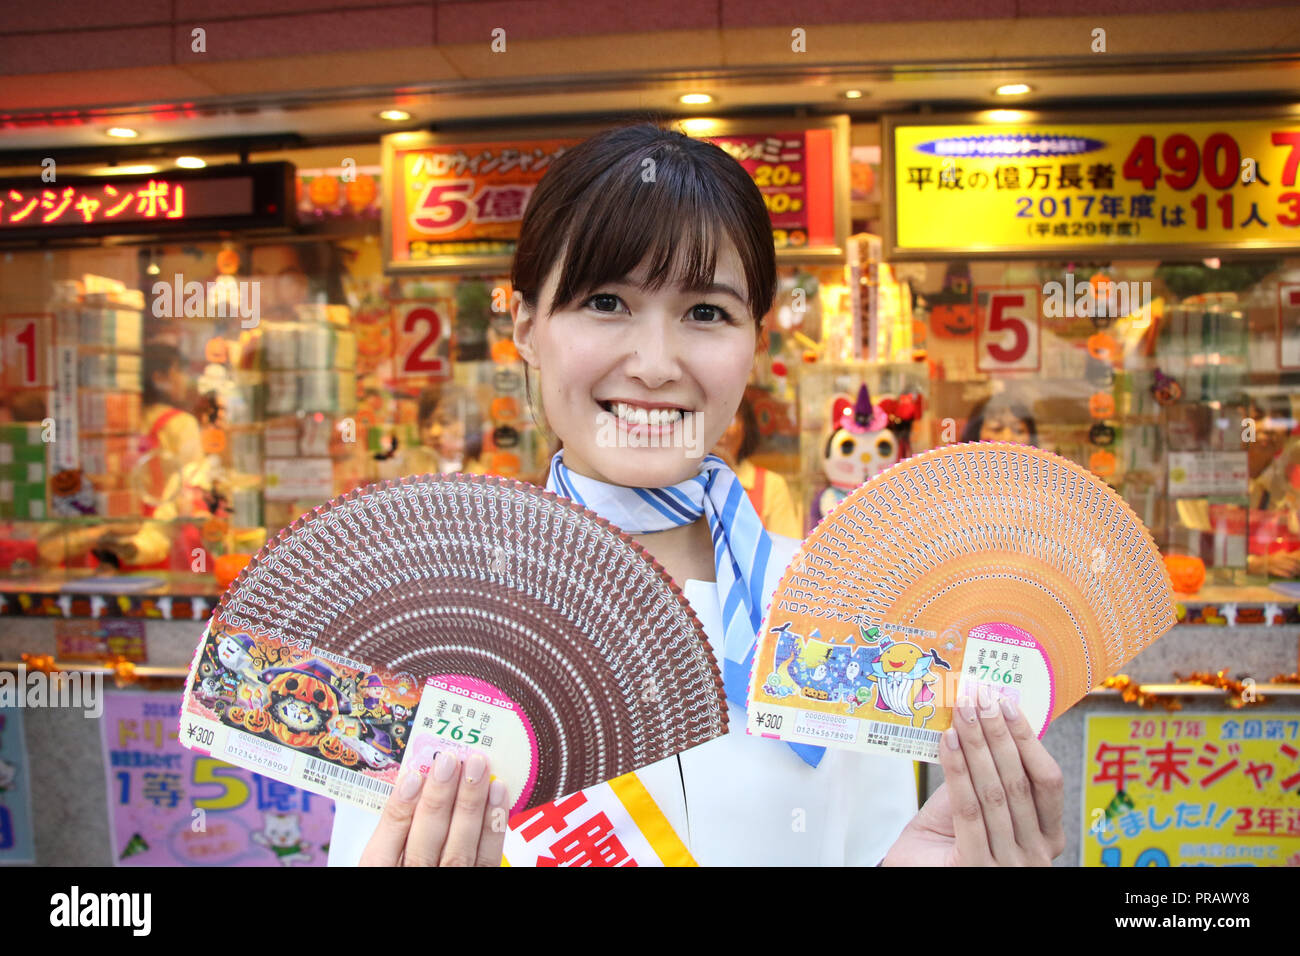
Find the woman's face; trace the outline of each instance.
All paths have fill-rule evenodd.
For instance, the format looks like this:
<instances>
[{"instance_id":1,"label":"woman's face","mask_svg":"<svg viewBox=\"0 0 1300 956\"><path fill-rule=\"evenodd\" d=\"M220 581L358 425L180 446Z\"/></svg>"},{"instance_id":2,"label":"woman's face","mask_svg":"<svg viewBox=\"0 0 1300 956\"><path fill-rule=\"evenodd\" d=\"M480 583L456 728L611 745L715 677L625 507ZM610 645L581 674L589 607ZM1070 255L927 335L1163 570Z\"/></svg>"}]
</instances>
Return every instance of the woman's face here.
<instances>
[{"instance_id":1,"label":"woman's face","mask_svg":"<svg viewBox=\"0 0 1300 956\"><path fill-rule=\"evenodd\" d=\"M449 400L441 400L426 424L422 440L425 445L436 449L440 456L450 460L463 457L465 449L465 423L457 412L456 402Z\"/></svg>"},{"instance_id":2,"label":"woman's face","mask_svg":"<svg viewBox=\"0 0 1300 956\"><path fill-rule=\"evenodd\" d=\"M1011 442L1022 444L1028 444L1030 440L1030 432L1025 422L1008 409L987 414L982 423L979 437L981 441Z\"/></svg>"},{"instance_id":3,"label":"woman's face","mask_svg":"<svg viewBox=\"0 0 1300 956\"><path fill-rule=\"evenodd\" d=\"M729 241L719 249L711 292L688 292L670 281L658 290L642 292L634 282L644 275L645 262L628 278L599 287L548 317L545 313L558 283L558 262L539 294L537 313L529 311L518 291L512 297L515 342L526 361L538 371L545 415L553 431L563 440L565 466L588 477L632 487L658 487L677 483L698 474L701 458L711 450L732 421L754 363L757 326L747 304L743 272L736 250Z\"/></svg>"}]
</instances>

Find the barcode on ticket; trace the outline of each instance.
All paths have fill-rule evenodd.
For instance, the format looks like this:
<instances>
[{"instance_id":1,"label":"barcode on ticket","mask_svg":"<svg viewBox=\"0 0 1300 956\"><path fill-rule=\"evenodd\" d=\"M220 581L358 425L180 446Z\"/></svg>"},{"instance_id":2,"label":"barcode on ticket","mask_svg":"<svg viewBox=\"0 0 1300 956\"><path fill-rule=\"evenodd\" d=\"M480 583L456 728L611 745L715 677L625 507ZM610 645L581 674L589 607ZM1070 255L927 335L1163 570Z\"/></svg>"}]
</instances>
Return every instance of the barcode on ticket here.
<instances>
[{"instance_id":1,"label":"barcode on ticket","mask_svg":"<svg viewBox=\"0 0 1300 956\"><path fill-rule=\"evenodd\" d=\"M322 786L330 778L344 785L359 786L387 796L392 791L392 784L356 772L309 756L304 771L305 778Z\"/></svg>"},{"instance_id":2,"label":"barcode on ticket","mask_svg":"<svg viewBox=\"0 0 1300 956\"><path fill-rule=\"evenodd\" d=\"M887 746L891 752L912 755L937 755L938 744L941 734L936 731L871 720L868 724L868 742Z\"/></svg>"}]
</instances>

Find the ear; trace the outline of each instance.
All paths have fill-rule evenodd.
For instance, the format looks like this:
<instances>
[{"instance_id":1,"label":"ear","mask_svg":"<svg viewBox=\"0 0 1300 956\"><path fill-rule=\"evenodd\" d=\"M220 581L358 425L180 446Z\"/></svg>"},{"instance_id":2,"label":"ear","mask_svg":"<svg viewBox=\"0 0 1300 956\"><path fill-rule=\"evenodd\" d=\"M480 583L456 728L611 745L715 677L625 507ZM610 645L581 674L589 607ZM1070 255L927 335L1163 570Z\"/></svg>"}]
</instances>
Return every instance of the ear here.
<instances>
[{"instance_id":1,"label":"ear","mask_svg":"<svg viewBox=\"0 0 1300 956\"><path fill-rule=\"evenodd\" d=\"M536 314L525 304L522 292L512 291L510 306L513 324L513 340L519 353L531 367L539 367L532 339L536 326Z\"/></svg>"}]
</instances>

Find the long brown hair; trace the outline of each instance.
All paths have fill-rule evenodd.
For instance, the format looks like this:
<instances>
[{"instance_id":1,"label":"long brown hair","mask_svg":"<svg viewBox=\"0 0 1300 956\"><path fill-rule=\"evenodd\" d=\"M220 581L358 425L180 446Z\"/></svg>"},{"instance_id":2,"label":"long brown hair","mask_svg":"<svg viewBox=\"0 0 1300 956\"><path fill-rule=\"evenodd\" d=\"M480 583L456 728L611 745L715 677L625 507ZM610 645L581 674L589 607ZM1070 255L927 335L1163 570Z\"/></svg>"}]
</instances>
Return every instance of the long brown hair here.
<instances>
[{"instance_id":1,"label":"long brown hair","mask_svg":"<svg viewBox=\"0 0 1300 956\"><path fill-rule=\"evenodd\" d=\"M749 308L759 330L774 301L777 284L775 249L770 218L759 188L741 164L720 147L650 121L608 129L563 152L546 171L527 203L511 268L511 285L535 313L541 290L560 257L564 257L555 295L546 311L547 317L603 284L626 279L644 260L649 265L642 291L657 290L673 278L687 290L702 290L712 284L718 250L726 238L734 244L742 266ZM525 382L535 420L536 414L525 365Z\"/></svg>"}]
</instances>

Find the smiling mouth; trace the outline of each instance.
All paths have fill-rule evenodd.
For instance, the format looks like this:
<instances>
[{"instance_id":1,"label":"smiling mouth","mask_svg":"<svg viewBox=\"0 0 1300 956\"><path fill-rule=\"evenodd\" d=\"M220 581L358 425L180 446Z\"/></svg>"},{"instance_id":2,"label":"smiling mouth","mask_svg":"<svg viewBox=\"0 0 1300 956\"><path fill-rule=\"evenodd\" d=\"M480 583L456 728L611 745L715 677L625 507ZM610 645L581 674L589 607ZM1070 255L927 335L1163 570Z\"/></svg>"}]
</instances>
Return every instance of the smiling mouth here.
<instances>
[{"instance_id":1,"label":"smiling mouth","mask_svg":"<svg viewBox=\"0 0 1300 956\"><path fill-rule=\"evenodd\" d=\"M616 401L598 401L599 405L606 411L614 415L622 423L629 426L670 427L675 425L693 412L681 408L664 406L653 408L631 405Z\"/></svg>"}]
</instances>

